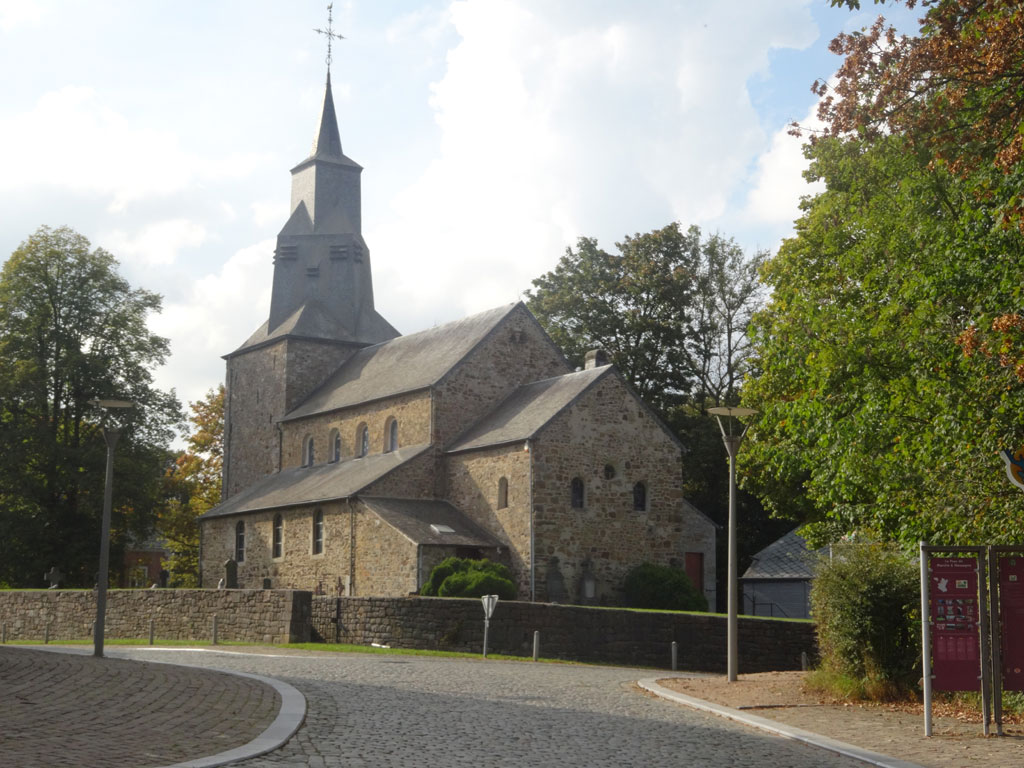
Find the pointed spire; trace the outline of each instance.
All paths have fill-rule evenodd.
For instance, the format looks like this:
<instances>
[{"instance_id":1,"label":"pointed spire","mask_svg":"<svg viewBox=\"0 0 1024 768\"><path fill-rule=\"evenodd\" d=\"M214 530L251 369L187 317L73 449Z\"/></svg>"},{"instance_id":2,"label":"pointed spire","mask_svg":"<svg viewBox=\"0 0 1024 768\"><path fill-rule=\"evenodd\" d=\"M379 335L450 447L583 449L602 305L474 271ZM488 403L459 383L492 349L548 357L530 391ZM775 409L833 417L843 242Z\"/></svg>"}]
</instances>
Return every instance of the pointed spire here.
<instances>
[{"instance_id":1,"label":"pointed spire","mask_svg":"<svg viewBox=\"0 0 1024 768\"><path fill-rule=\"evenodd\" d=\"M340 135L335 111L329 70L328 69L324 100L318 133L313 143L311 157L343 157Z\"/></svg>"}]
</instances>

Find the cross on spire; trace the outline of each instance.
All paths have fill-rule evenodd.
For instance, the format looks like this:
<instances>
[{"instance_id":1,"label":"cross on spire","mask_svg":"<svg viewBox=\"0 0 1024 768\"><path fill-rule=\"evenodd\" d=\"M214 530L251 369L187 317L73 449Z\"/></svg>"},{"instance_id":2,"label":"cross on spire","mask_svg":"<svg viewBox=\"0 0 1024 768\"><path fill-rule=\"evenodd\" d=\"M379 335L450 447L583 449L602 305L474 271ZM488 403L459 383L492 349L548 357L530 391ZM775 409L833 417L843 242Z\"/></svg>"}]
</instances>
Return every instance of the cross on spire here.
<instances>
[{"instance_id":1,"label":"cross on spire","mask_svg":"<svg viewBox=\"0 0 1024 768\"><path fill-rule=\"evenodd\" d=\"M314 28L314 31L327 37L327 48L326 63L329 71L332 61L332 45L333 39L345 39L343 35L334 32L332 26L333 21L332 16L333 6L333 2L328 4L327 8L328 12L328 22L326 30L317 28Z\"/></svg>"}]
</instances>

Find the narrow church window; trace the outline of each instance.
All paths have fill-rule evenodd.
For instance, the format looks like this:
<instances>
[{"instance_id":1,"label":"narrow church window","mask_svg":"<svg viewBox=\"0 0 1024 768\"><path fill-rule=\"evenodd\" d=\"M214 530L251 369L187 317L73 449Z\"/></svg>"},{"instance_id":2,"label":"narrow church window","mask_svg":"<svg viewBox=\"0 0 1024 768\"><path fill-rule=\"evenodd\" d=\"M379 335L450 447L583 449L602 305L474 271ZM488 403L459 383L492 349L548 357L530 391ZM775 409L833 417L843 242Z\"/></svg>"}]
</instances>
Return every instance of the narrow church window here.
<instances>
[{"instance_id":1,"label":"narrow church window","mask_svg":"<svg viewBox=\"0 0 1024 768\"><path fill-rule=\"evenodd\" d=\"M244 521L240 521L236 524L235 531L235 558L236 563L240 563L244 561L245 553L245 525Z\"/></svg>"},{"instance_id":2,"label":"narrow church window","mask_svg":"<svg viewBox=\"0 0 1024 768\"><path fill-rule=\"evenodd\" d=\"M508 507L508 481L506 477L500 477L498 485L498 493L497 508L503 509Z\"/></svg>"},{"instance_id":3,"label":"narrow church window","mask_svg":"<svg viewBox=\"0 0 1024 768\"><path fill-rule=\"evenodd\" d=\"M306 439L304 453L305 453L303 465L305 466L310 467L314 464L315 455L313 438L311 436Z\"/></svg>"},{"instance_id":4,"label":"narrow church window","mask_svg":"<svg viewBox=\"0 0 1024 768\"><path fill-rule=\"evenodd\" d=\"M322 510L318 509L314 512L313 519L312 542L312 555L320 554L323 552L324 530L324 520Z\"/></svg>"},{"instance_id":5,"label":"narrow church window","mask_svg":"<svg viewBox=\"0 0 1024 768\"><path fill-rule=\"evenodd\" d=\"M385 448L385 452L389 452L397 450L398 446L398 424L397 419L391 418L387 430L387 435Z\"/></svg>"},{"instance_id":6,"label":"narrow church window","mask_svg":"<svg viewBox=\"0 0 1024 768\"><path fill-rule=\"evenodd\" d=\"M272 541L272 558L281 558L283 549L283 519L281 514L276 514L273 520Z\"/></svg>"},{"instance_id":7,"label":"narrow church window","mask_svg":"<svg viewBox=\"0 0 1024 768\"><path fill-rule=\"evenodd\" d=\"M645 484L642 482L636 482L633 488L633 507L634 511L646 511L647 507L647 490Z\"/></svg>"},{"instance_id":8,"label":"narrow church window","mask_svg":"<svg viewBox=\"0 0 1024 768\"><path fill-rule=\"evenodd\" d=\"M584 485L583 480L579 477L574 477L571 482L571 506L574 508L584 508Z\"/></svg>"},{"instance_id":9,"label":"narrow church window","mask_svg":"<svg viewBox=\"0 0 1024 768\"><path fill-rule=\"evenodd\" d=\"M369 433L367 425L361 425L357 434L357 457L364 457L368 455L369 451Z\"/></svg>"},{"instance_id":10,"label":"narrow church window","mask_svg":"<svg viewBox=\"0 0 1024 768\"><path fill-rule=\"evenodd\" d=\"M340 432L336 429L331 431L329 443L330 447L330 457L329 461L336 462L340 461L341 457L341 448L342 444Z\"/></svg>"}]
</instances>

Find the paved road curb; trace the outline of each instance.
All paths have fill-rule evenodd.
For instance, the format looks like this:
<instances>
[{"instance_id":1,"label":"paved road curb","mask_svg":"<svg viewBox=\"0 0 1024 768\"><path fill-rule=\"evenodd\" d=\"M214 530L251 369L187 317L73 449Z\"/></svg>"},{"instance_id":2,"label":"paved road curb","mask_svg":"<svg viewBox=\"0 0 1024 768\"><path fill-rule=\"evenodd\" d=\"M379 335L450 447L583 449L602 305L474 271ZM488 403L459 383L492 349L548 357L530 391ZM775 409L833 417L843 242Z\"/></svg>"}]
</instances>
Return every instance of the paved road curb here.
<instances>
[{"instance_id":1,"label":"paved road curb","mask_svg":"<svg viewBox=\"0 0 1024 768\"><path fill-rule=\"evenodd\" d=\"M166 664L216 672L254 679L274 688L281 697L281 707L275 720L256 738L242 746L213 755L160 767L165 768L213 768L232 762L259 756L277 749L290 739L303 723L306 713L306 701L304 696L293 686L273 678L231 670L166 661L146 660L140 663ZM89 651L73 648L44 646L22 646L36 650L83 655L88 655ZM106 656L119 657L116 647L106 647ZM154 648L158 650L183 650L179 648Z\"/></svg>"},{"instance_id":2,"label":"paved road curb","mask_svg":"<svg viewBox=\"0 0 1024 768\"><path fill-rule=\"evenodd\" d=\"M654 678L636 681L640 687L657 696L756 728L817 747L882 768L926 768L918 764L891 757L771 720L746 713L736 709L715 704L674 691L659 685Z\"/></svg>"}]
</instances>

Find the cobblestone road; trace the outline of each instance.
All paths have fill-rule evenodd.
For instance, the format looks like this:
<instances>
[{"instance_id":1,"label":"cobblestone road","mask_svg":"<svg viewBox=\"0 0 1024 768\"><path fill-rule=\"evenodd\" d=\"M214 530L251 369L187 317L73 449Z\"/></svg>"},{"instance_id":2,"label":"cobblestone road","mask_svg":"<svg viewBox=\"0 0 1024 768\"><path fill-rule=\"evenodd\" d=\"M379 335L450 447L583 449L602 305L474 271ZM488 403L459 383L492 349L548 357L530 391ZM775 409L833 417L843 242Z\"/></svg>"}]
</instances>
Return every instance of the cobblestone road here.
<instances>
[{"instance_id":1,"label":"cobblestone road","mask_svg":"<svg viewBox=\"0 0 1024 768\"><path fill-rule=\"evenodd\" d=\"M307 722L287 745L269 755L233 764L247 768L313 767L466 766L481 767L530 766L691 766L803 768L851 768L864 764L702 714L643 694L632 684L643 672L628 669L532 663L369 655L277 655L201 653L116 649L117 654L139 659L179 661L276 677L298 688L308 698Z\"/></svg>"}]
</instances>

